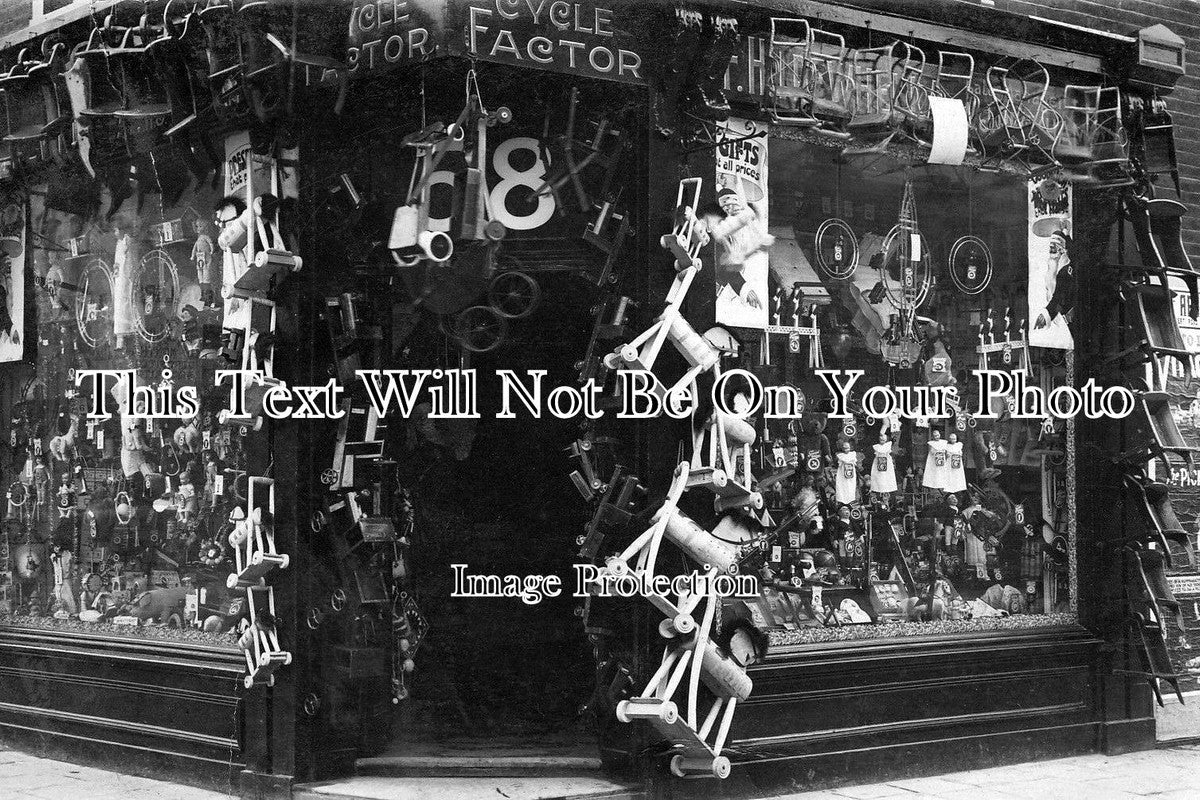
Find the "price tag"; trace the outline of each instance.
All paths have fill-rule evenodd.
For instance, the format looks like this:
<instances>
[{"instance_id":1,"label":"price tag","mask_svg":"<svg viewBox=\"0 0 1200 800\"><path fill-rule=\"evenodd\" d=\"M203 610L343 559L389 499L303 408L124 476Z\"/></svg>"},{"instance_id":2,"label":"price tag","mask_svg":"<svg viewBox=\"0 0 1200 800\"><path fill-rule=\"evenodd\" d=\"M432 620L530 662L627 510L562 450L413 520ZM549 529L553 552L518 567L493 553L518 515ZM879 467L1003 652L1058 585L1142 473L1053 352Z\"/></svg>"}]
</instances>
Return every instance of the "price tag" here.
<instances>
[{"instance_id":1,"label":"price tag","mask_svg":"<svg viewBox=\"0 0 1200 800\"><path fill-rule=\"evenodd\" d=\"M220 496L224 494L224 475L216 475L214 478L214 486L213 491L215 496Z\"/></svg>"},{"instance_id":2,"label":"price tag","mask_svg":"<svg viewBox=\"0 0 1200 800\"><path fill-rule=\"evenodd\" d=\"M988 576L986 566L982 564L976 564L975 567L976 577L981 580L987 580Z\"/></svg>"},{"instance_id":3,"label":"price tag","mask_svg":"<svg viewBox=\"0 0 1200 800\"><path fill-rule=\"evenodd\" d=\"M773 563L781 563L782 559L782 546L776 545L772 547L770 561Z\"/></svg>"},{"instance_id":4,"label":"price tag","mask_svg":"<svg viewBox=\"0 0 1200 800\"><path fill-rule=\"evenodd\" d=\"M202 435L202 448L206 450L211 449L211 433L208 431L204 431Z\"/></svg>"},{"instance_id":5,"label":"price tag","mask_svg":"<svg viewBox=\"0 0 1200 800\"><path fill-rule=\"evenodd\" d=\"M1037 590L1037 585L1036 581L1030 580L1025 583L1025 590L1027 594L1035 594Z\"/></svg>"},{"instance_id":6,"label":"price tag","mask_svg":"<svg viewBox=\"0 0 1200 800\"><path fill-rule=\"evenodd\" d=\"M823 607L823 587L817 585L812 586L812 607L815 612Z\"/></svg>"},{"instance_id":7,"label":"price tag","mask_svg":"<svg viewBox=\"0 0 1200 800\"><path fill-rule=\"evenodd\" d=\"M921 239L920 235L916 233L912 233L910 236L911 261L915 263L922 261L921 246Z\"/></svg>"},{"instance_id":8,"label":"price tag","mask_svg":"<svg viewBox=\"0 0 1200 800\"><path fill-rule=\"evenodd\" d=\"M105 433L103 428L98 428L96 431L95 440L97 448L103 449L105 445Z\"/></svg>"}]
</instances>

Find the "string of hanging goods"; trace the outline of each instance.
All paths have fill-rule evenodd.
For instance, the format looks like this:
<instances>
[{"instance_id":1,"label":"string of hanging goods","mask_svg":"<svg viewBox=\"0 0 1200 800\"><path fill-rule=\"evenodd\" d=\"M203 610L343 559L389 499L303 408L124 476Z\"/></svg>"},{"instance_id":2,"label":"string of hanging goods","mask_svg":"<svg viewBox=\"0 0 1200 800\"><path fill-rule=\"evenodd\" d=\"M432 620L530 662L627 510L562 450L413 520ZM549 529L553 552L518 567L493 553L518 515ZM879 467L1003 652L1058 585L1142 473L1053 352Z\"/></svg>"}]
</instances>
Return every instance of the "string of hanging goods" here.
<instances>
[{"instance_id":1,"label":"string of hanging goods","mask_svg":"<svg viewBox=\"0 0 1200 800\"><path fill-rule=\"evenodd\" d=\"M932 273L928 244L918 227L913 180L909 174L905 181L898 222L886 235L882 247L881 280L886 296L897 312L893 317L885 342L881 344L882 355L889 364L906 369L917 362L920 351L920 344L914 325L917 310L928 298L932 284Z\"/></svg>"}]
</instances>

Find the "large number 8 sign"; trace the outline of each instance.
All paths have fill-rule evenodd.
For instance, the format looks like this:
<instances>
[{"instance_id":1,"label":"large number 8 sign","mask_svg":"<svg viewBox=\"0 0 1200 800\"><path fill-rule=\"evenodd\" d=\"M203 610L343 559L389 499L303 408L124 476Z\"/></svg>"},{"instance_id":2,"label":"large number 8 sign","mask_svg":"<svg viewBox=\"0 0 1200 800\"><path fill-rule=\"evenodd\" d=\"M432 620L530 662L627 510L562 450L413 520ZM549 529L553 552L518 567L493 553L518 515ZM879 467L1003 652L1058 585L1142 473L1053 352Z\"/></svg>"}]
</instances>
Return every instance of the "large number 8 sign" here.
<instances>
[{"instance_id":1,"label":"large number 8 sign","mask_svg":"<svg viewBox=\"0 0 1200 800\"><path fill-rule=\"evenodd\" d=\"M544 182L547 166L543 160L538 139L526 136L509 138L495 148L492 155L492 168L500 180L489 190L489 201L492 218L500 222L509 230L533 230L549 222L556 210L556 201L552 193L535 194ZM431 208L429 216L429 230L447 232L452 230L451 203L438 203L438 208L447 210L446 216L437 216ZM456 183L456 174L448 170L437 170L430 175L429 191L439 184L448 186L451 193ZM512 193L524 189L517 197L527 204L536 199L536 204L528 213L516 214L509 207L509 198ZM526 151L532 154L532 164L524 169L517 169L512 162L513 153Z\"/></svg>"},{"instance_id":2,"label":"large number 8 sign","mask_svg":"<svg viewBox=\"0 0 1200 800\"><path fill-rule=\"evenodd\" d=\"M511 230L532 230L546 224L552 217L556 209L555 199L551 193L534 194L543 184L547 166L542 159L538 140L532 137L523 136L511 138L503 142L495 149L492 160L493 168L500 180L490 191L490 202L495 218ZM528 193L537 199L536 207L528 214L517 216L510 211L507 205L509 194L518 187L527 187ZM522 150L530 151L533 157L532 165L523 171L513 168L511 157L513 153Z\"/></svg>"}]
</instances>

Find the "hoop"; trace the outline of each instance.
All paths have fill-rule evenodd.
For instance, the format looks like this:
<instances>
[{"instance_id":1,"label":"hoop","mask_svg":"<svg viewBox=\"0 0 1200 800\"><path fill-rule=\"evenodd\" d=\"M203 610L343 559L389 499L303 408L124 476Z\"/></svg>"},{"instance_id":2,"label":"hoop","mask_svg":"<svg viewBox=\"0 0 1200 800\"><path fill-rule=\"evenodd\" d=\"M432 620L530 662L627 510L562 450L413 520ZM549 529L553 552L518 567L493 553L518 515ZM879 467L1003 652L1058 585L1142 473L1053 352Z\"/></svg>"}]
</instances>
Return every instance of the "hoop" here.
<instances>
[{"instance_id":1,"label":"hoop","mask_svg":"<svg viewBox=\"0 0 1200 800\"><path fill-rule=\"evenodd\" d=\"M857 240L849 224L839 218L830 218L821 223L816 232L814 239L814 260L821 271L831 278L839 280L849 279L854 273L859 261L859 249Z\"/></svg>"},{"instance_id":2,"label":"hoop","mask_svg":"<svg viewBox=\"0 0 1200 800\"><path fill-rule=\"evenodd\" d=\"M138 295L133 299L135 327L140 336L148 342L156 343L170 336L175 309L180 293L179 275L173 259L164 250L154 249L144 255L133 275L132 284ZM158 294L151 297L152 308L148 313L144 282L147 277L156 277L152 285L156 287ZM152 330L148 324L149 319L159 315L163 320L161 327ZM157 270L157 275L151 275L150 270ZM168 288L170 296L163 296Z\"/></svg>"},{"instance_id":3,"label":"hoop","mask_svg":"<svg viewBox=\"0 0 1200 800\"><path fill-rule=\"evenodd\" d=\"M987 289L993 276L993 266L990 248L981 238L971 235L965 235L956 240L952 246L947 259L947 269L953 282L960 292L971 296L979 294ZM976 276L973 281L969 276L969 259L972 253L977 254Z\"/></svg>"}]
</instances>

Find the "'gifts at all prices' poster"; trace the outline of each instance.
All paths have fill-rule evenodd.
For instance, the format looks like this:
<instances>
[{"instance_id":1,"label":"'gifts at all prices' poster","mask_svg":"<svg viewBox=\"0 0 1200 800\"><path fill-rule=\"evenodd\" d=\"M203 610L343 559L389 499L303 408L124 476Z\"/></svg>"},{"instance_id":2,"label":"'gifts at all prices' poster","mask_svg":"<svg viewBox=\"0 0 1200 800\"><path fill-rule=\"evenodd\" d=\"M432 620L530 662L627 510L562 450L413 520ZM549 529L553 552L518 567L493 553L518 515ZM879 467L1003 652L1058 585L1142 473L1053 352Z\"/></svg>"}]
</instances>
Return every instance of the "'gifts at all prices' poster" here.
<instances>
[{"instance_id":1,"label":"'gifts at all prices' poster","mask_svg":"<svg viewBox=\"0 0 1200 800\"><path fill-rule=\"evenodd\" d=\"M707 220L713 244L716 287L716 324L761 329L768 325L768 281L769 263L768 250L772 238L768 232L767 136L765 126L757 122L731 118L721 126L715 160L716 202L720 210L709 215Z\"/></svg>"}]
</instances>

